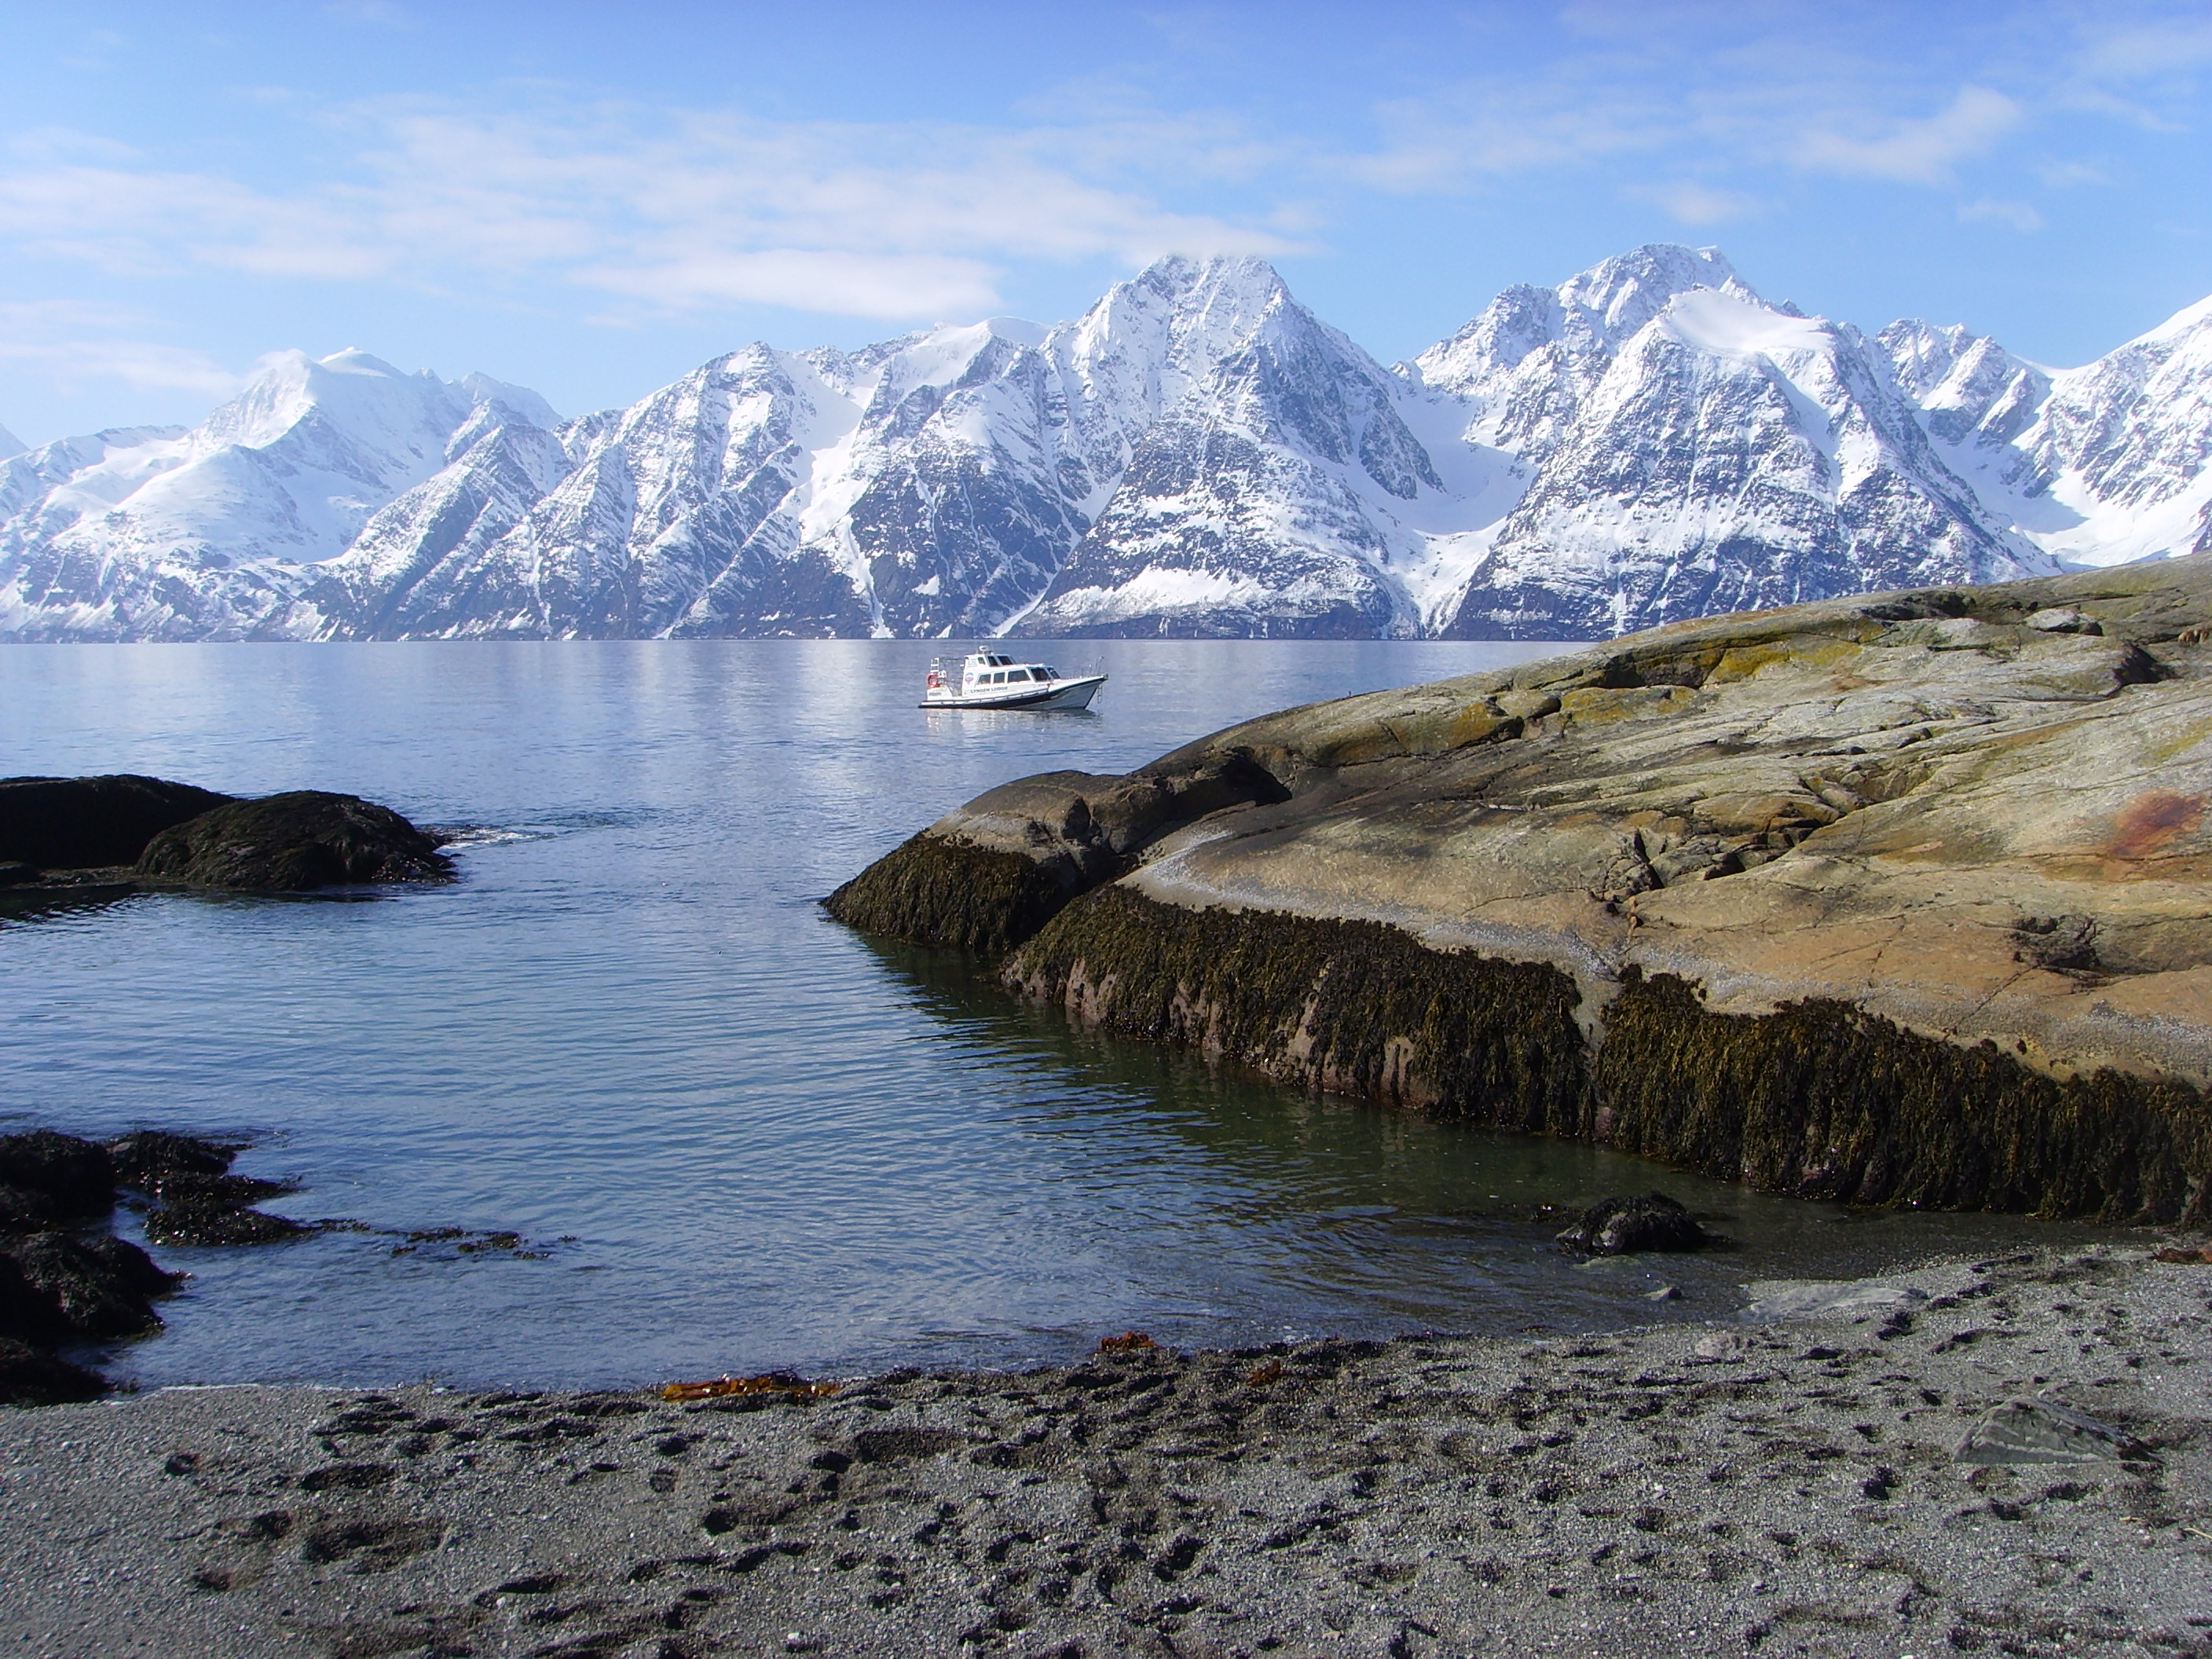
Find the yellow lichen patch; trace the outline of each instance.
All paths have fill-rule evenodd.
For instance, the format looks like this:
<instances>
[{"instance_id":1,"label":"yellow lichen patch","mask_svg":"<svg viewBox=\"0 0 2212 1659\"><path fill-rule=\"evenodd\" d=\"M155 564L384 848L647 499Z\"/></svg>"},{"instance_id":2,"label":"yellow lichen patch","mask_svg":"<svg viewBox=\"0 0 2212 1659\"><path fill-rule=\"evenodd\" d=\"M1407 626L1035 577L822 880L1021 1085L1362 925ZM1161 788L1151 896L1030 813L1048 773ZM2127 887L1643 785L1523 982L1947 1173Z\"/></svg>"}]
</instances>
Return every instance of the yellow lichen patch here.
<instances>
[{"instance_id":1,"label":"yellow lichen patch","mask_svg":"<svg viewBox=\"0 0 2212 1659\"><path fill-rule=\"evenodd\" d=\"M1715 828L1757 833L1808 824L1825 826L1844 815L1835 807L1808 794L1779 792L1712 795L1699 799L1693 809L1698 820Z\"/></svg>"},{"instance_id":2,"label":"yellow lichen patch","mask_svg":"<svg viewBox=\"0 0 2212 1659\"><path fill-rule=\"evenodd\" d=\"M1348 766L1402 757L1410 752L1406 738L1388 721L1374 718L1352 724L1319 742L1304 747L1305 757L1316 764L1332 767Z\"/></svg>"},{"instance_id":3,"label":"yellow lichen patch","mask_svg":"<svg viewBox=\"0 0 2212 1659\"><path fill-rule=\"evenodd\" d=\"M1445 748L1456 749L1491 741L1509 739L1520 734L1522 721L1487 703L1469 705L1452 716L1444 729Z\"/></svg>"},{"instance_id":4,"label":"yellow lichen patch","mask_svg":"<svg viewBox=\"0 0 2212 1659\"><path fill-rule=\"evenodd\" d=\"M1586 688L1566 691L1559 699L1559 712L1572 722L1582 725L1596 725L1670 714L1686 707L1696 694L1687 688L1674 686L1645 686L1624 688Z\"/></svg>"},{"instance_id":5,"label":"yellow lichen patch","mask_svg":"<svg viewBox=\"0 0 2212 1659\"><path fill-rule=\"evenodd\" d=\"M1510 717L1523 720L1534 720L1555 712L1561 707L1558 696L1540 690L1524 688L1501 691L1492 700L1501 712Z\"/></svg>"},{"instance_id":6,"label":"yellow lichen patch","mask_svg":"<svg viewBox=\"0 0 2212 1659\"><path fill-rule=\"evenodd\" d=\"M1829 667L1858 653L1861 648L1855 641L1810 635L1734 647L1723 653L1707 677L1708 683L1731 683L1747 679L1768 668L1782 665L1796 670L1817 670Z\"/></svg>"}]
</instances>

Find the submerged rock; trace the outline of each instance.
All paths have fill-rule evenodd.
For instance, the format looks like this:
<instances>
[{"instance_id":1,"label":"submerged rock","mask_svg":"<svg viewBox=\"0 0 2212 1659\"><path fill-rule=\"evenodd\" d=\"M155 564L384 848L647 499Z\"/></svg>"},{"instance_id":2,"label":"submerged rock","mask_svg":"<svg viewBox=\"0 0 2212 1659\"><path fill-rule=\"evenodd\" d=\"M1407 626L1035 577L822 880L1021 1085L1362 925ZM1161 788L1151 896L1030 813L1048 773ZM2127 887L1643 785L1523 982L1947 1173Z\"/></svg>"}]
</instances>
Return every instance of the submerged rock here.
<instances>
[{"instance_id":1,"label":"submerged rock","mask_svg":"<svg viewBox=\"0 0 2212 1659\"><path fill-rule=\"evenodd\" d=\"M1656 1251L1687 1251L1704 1248L1714 1242L1680 1203L1659 1192L1640 1196L1609 1196L1585 1211L1575 1224L1557 1235L1559 1244L1583 1254L1609 1255Z\"/></svg>"},{"instance_id":2,"label":"submerged rock","mask_svg":"<svg viewBox=\"0 0 2212 1659\"><path fill-rule=\"evenodd\" d=\"M452 860L438 850L441 842L390 809L347 794L301 791L224 805L160 833L146 846L136 866L140 873L199 886L261 891L306 891L332 885L452 880L455 873Z\"/></svg>"},{"instance_id":3,"label":"submerged rock","mask_svg":"<svg viewBox=\"0 0 2212 1659\"><path fill-rule=\"evenodd\" d=\"M242 1206L220 1196L205 1195L165 1202L146 1217L146 1236L155 1243L185 1246L214 1246L265 1243L301 1237L316 1230L308 1224Z\"/></svg>"},{"instance_id":4,"label":"submerged rock","mask_svg":"<svg viewBox=\"0 0 2212 1659\"><path fill-rule=\"evenodd\" d=\"M234 800L235 797L185 784L133 774L72 778L24 777L0 779L0 860L20 862L40 871L130 866L137 861L155 835Z\"/></svg>"}]
</instances>

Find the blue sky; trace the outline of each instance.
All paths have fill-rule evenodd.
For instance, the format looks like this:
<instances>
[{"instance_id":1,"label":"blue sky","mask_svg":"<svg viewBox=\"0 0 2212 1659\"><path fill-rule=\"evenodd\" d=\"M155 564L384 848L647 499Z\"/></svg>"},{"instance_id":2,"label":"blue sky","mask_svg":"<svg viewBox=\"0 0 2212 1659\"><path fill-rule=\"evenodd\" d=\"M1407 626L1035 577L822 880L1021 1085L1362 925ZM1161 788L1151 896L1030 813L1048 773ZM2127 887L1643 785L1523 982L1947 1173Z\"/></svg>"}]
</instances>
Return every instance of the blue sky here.
<instances>
[{"instance_id":1,"label":"blue sky","mask_svg":"<svg viewBox=\"0 0 2212 1659\"><path fill-rule=\"evenodd\" d=\"M364 347L406 368L483 371L538 388L566 414L627 401L743 342L853 345L939 319L1067 317L1160 252L1255 252L1273 258L1299 296L1387 362L1444 336L1510 282L1549 282L1646 240L1720 245L1760 292L1871 328L1904 313L1966 323L2046 363L2081 362L2212 292L2212 3L1695 3L1218 5L477 4L403 0L159 6L9 6L0 80L0 422L32 443L118 422L196 419L271 349Z\"/></svg>"}]
</instances>

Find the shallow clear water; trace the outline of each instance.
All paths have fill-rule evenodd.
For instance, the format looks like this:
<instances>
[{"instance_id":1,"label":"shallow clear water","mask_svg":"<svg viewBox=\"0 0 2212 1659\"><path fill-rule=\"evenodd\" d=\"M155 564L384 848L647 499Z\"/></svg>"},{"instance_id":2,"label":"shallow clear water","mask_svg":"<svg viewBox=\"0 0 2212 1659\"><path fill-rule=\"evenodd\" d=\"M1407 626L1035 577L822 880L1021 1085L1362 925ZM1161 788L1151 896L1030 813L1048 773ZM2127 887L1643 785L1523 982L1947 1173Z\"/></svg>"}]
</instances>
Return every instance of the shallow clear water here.
<instances>
[{"instance_id":1,"label":"shallow clear water","mask_svg":"<svg viewBox=\"0 0 2212 1659\"><path fill-rule=\"evenodd\" d=\"M117 1373L149 1382L258 1379L601 1384L739 1370L1062 1360L1130 1326L1179 1343L1218 1345L1298 1334L1594 1326L1726 1311L1747 1278L1860 1271L1947 1249L1994 1249L2055 1233L2025 1219L1847 1212L1764 1197L1583 1147L1468 1131L1286 1090L1169 1051L1103 1041L1000 997L960 957L871 944L823 918L816 899L939 813L998 781L1054 767L1118 772L1234 720L1297 702L1527 659L1544 647L1468 644L1133 641L1050 649L1064 664L1097 656L1115 676L1092 715L953 714L912 707L931 646L898 642L666 642L18 647L0 651L0 774L143 771L245 793L313 786L357 793L468 833L458 886L349 899L148 897L0 928L0 1121L102 1133L142 1125L255 1138L240 1169L301 1180L284 1213L358 1218L375 1228L254 1249L160 1251L195 1275L159 1335L115 1354ZM1728 1255L1579 1267L1552 1249L1533 1207L1659 1185L1722 1220L1743 1247ZM430 1245L396 1255L399 1231L446 1226L520 1231L540 1256ZM1688 1299L1643 1301L1664 1274Z\"/></svg>"}]
</instances>

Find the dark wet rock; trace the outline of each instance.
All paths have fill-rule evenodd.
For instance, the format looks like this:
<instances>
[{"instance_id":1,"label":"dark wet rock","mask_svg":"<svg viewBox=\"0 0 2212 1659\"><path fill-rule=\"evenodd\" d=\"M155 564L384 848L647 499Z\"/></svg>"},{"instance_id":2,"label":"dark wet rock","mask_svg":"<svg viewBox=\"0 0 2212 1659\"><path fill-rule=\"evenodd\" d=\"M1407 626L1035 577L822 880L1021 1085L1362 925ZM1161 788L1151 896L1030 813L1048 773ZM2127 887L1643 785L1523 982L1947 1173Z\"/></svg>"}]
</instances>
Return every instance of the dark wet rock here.
<instances>
[{"instance_id":1,"label":"dark wet rock","mask_svg":"<svg viewBox=\"0 0 2212 1659\"><path fill-rule=\"evenodd\" d=\"M100 1216L112 1208L115 1178L110 1152L97 1143L44 1128L0 1137L0 1188L8 1189L0 1198L0 1218L12 1209L46 1222Z\"/></svg>"},{"instance_id":2,"label":"dark wet rock","mask_svg":"<svg viewBox=\"0 0 2212 1659\"><path fill-rule=\"evenodd\" d=\"M148 1238L159 1245L216 1246L263 1243L301 1237L317 1230L310 1224L240 1206L217 1197L165 1202L148 1215L145 1224Z\"/></svg>"},{"instance_id":3,"label":"dark wet rock","mask_svg":"<svg viewBox=\"0 0 2212 1659\"><path fill-rule=\"evenodd\" d=\"M95 1400L107 1390L107 1383L97 1374L21 1341L0 1335L0 1404L27 1407Z\"/></svg>"},{"instance_id":4,"label":"dark wet rock","mask_svg":"<svg viewBox=\"0 0 2212 1659\"><path fill-rule=\"evenodd\" d=\"M234 1175L208 1175L194 1173L170 1173L155 1176L143 1190L160 1198L165 1206L179 1208L226 1208L242 1209L268 1199L299 1190L295 1182Z\"/></svg>"},{"instance_id":5,"label":"dark wet rock","mask_svg":"<svg viewBox=\"0 0 2212 1659\"><path fill-rule=\"evenodd\" d=\"M1559 1233L1558 1241L1568 1249L1592 1255L1619 1255L1653 1251L1680 1251L1699 1249L1714 1242L1682 1206L1665 1194L1655 1192L1640 1197L1609 1197L1589 1207L1574 1224Z\"/></svg>"},{"instance_id":6,"label":"dark wet rock","mask_svg":"<svg viewBox=\"0 0 2212 1659\"><path fill-rule=\"evenodd\" d=\"M332 885L451 880L455 872L436 839L390 809L347 794L301 791L223 805L153 837L137 863L140 873L202 886L259 891L305 891Z\"/></svg>"},{"instance_id":7,"label":"dark wet rock","mask_svg":"<svg viewBox=\"0 0 2212 1659\"><path fill-rule=\"evenodd\" d=\"M126 866L137 861L150 840L161 832L232 801L236 798L191 786L141 775L120 775L73 778L27 777L0 779L0 860L27 864L42 871Z\"/></svg>"},{"instance_id":8,"label":"dark wet rock","mask_svg":"<svg viewBox=\"0 0 2212 1659\"><path fill-rule=\"evenodd\" d=\"M15 1242L7 1251L8 1261L23 1282L46 1301L33 1328L76 1340L101 1340L134 1335L160 1328L161 1321L150 1305L150 1298L172 1291L183 1276L162 1271L142 1249L126 1241L108 1237L87 1242L52 1231Z\"/></svg>"},{"instance_id":9,"label":"dark wet rock","mask_svg":"<svg viewBox=\"0 0 2212 1659\"><path fill-rule=\"evenodd\" d=\"M58 1219L47 1202L41 1196L0 1183L0 1235L36 1231Z\"/></svg>"},{"instance_id":10,"label":"dark wet rock","mask_svg":"<svg viewBox=\"0 0 2212 1659\"><path fill-rule=\"evenodd\" d=\"M117 1182L152 1194L165 1179L174 1176L219 1176L228 1170L240 1146L160 1131L133 1131L107 1144Z\"/></svg>"},{"instance_id":11,"label":"dark wet rock","mask_svg":"<svg viewBox=\"0 0 2212 1659\"><path fill-rule=\"evenodd\" d=\"M44 881L46 872L33 866L17 860L0 860L0 888L19 886Z\"/></svg>"},{"instance_id":12,"label":"dark wet rock","mask_svg":"<svg viewBox=\"0 0 2212 1659\"><path fill-rule=\"evenodd\" d=\"M50 1347L64 1340L69 1334L56 1299L27 1276L11 1255L0 1253L0 1340Z\"/></svg>"}]
</instances>

